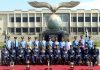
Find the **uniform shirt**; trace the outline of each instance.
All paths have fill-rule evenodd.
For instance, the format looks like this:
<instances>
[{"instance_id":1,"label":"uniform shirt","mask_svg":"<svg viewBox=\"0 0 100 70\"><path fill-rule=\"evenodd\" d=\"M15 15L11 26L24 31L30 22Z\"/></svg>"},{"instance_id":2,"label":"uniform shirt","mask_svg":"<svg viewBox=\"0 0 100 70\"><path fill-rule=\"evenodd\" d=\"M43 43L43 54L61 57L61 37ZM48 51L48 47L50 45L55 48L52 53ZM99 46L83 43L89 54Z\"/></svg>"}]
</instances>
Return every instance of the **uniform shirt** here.
<instances>
[{"instance_id":1,"label":"uniform shirt","mask_svg":"<svg viewBox=\"0 0 100 70\"><path fill-rule=\"evenodd\" d=\"M79 41L78 40L74 40L72 43L72 46L75 47L79 44Z\"/></svg>"},{"instance_id":2,"label":"uniform shirt","mask_svg":"<svg viewBox=\"0 0 100 70\"><path fill-rule=\"evenodd\" d=\"M13 41L13 46L15 47L19 47L19 42L16 40Z\"/></svg>"},{"instance_id":3,"label":"uniform shirt","mask_svg":"<svg viewBox=\"0 0 100 70\"><path fill-rule=\"evenodd\" d=\"M59 47L59 43L60 42L56 41L55 40L54 45L58 45Z\"/></svg>"},{"instance_id":4,"label":"uniform shirt","mask_svg":"<svg viewBox=\"0 0 100 70\"><path fill-rule=\"evenodd\" d=\"M63 41L61 42L60 43L60 48L61 48L65 47L66 43L67 42Z\"/></svg>"},{"instance_id":5,"label":"uniform shirt","mask_svg":"<svg viewBox=\"0 0 100 70\"><path fill-rule=\"evenodd\" d=\"M56 40L53 44L53 47L57 45L58 46L59 46L59 42L57 41Z\"/></svg>"},{"instance_id":6,"label":"uniform shirt","mask_svg":"<svg viewBox=\"0 0 100 70\"><path fill-rule=\"evenodd\" d=\"M93 40L88 40L88 47L91 48L93 47Z\"/></svg>"},{"instance_id":7,"label":"uniform shirt","mask_svg":"<svg viewBox=\"0 0 100 70\"><path fill-rule=\"evenodd\" d=\"M35 45L38 49L39 45L39 41L37 40L34 41L34 47Z\"/></svg>"},{"instance_id":8,"label":"uniform shirt","mask_svg":"<svg viewBox=\"0 0 100 70\"><path fill-rule=\"evenodd\" d=\"M6 42L6 46L9 50L10 49L12 45L12 41L11 40L7 40Z\"/></svg>"},{"instance_id":9,"label":"uniform shirt","mask_svg":"<svg viewBox=\"0 0 100 70\"><path fill-rule=\"evenodd\" d=\"M53 41L49 41L50 46L52 47L53 45Z\"/></svg>"},{"instance_id":10,"label":"uniform shirt","mask_svg":"<svg viewBox=\"0 0 100 70\"><path fill-rule=\"evenodd\" d=\"M81 40L80 40L83 46L85 46L85 40L83 39Z\"/></svg>"},{"instance_id":11,"label":"uniform shirt","mask_svg":"<svg viewBox=\"0 0 100 70\"><path fill-rule=\"evenodd\" d=\"M20 44L23 48L26 48L26 41L21 41Z\"/></svg>"},{"instance_id":12,"label":"uniform shirt","mask_svg":"<svg viewBox=\"0 0 100 70\"><path fill-rule=\"evenodd\" d=\"M69 50L70 49L70 45L72 45L71 42L66 42L66 49Z\"/></svg>"},{"instance_id":13,"label":"uniform shirt","mask_svg":"<svg viewBox=\"0 0 100 70\"><path fill-rule=\"evenodd\" d=\"M28 41L27 43L31 49L33 46L33 42L32 41Z\"/></svg>"},{"instance_id":14,"label":"uniform shirt","mask_svg":"<svg viewBox=\"0 0 100 70\"><path fill-rule=\"evenodd\" d=\"M44 40L40 43L42 43L42 46L46 47L46 41Z\"/></svg>"}]
</instances>

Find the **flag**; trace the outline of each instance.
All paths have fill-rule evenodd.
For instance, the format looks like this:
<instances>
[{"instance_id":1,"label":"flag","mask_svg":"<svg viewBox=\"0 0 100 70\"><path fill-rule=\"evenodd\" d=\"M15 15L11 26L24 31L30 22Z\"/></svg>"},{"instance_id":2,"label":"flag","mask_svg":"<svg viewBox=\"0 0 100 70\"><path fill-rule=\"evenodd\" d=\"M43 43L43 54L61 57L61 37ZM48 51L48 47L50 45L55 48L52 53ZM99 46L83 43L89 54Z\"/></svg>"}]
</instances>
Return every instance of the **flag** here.
<instances>
[{"instance_id":1,"label":"flag","mask_svg":"<svg viewBox=\"0 0 100 70\"><path fill-rule=\"evenodd\" d=\"M86 36L89 36L87 27L86 30Z\"/></svg>"}]
</instances>

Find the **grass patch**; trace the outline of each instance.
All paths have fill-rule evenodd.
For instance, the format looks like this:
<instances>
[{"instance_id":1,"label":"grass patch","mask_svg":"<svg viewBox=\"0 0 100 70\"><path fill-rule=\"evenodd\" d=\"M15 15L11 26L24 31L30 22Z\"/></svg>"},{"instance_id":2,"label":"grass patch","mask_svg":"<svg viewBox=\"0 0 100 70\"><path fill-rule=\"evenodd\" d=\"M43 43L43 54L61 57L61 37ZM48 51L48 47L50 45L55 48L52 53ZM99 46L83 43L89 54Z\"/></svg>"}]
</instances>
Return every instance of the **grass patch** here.
<instances>
[{"instance_id":1,"label":"grass patch","mask_svg":"<svg viewBox=\"0 0 100 70\"><path fill-rule=\"evenodd\" d=\"M2 42L0 42L0 48L3 48L4 43Z\"/></svg>"},{"instance_id":2,"label":"grass patch","mask_svg":"<svg viewBox=\"0 0 100 70\"><path fill-rule=\"evenodd\" d=\"M98 46L96 47L100 47L100 41L95 41L94 44Z\"/></svg>"}]
</instances>

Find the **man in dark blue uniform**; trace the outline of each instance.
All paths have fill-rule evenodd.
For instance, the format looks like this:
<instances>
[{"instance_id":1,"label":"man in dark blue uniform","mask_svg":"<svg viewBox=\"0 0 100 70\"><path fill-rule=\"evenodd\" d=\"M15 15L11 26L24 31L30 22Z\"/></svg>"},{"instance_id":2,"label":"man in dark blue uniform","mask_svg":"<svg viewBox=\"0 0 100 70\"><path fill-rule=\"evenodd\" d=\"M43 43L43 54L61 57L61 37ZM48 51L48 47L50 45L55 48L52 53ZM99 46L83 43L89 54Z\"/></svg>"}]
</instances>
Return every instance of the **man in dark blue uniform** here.
<instances>
[{"instance_id":1,"label":"man in dark blue uniform","mask_svg":"<svg viewBox=\"0 0 100 70\"><path fill-rule=\"evenodd\" d=\"M1 63L4 65L8 65L10 61L9 55L9 51L5 48L7 47L4 47L1 52Z\"/></svg>"},{"instance_id":2,"label":"man in dark blue uniform","mask_svg":"<svg viewBox=\"0 0 100 70\"><path fill-rule=\"evenodd\" d=\"M99 55L99 49L96 48L96 45L93 46L95 47L91 49L91 56L93 64L93 66L99 63L98 62L99 57L98 59Z\"/></svg>"},{"instance_id":3,"label":"man in dark blue uniform","mask_svg":"<svg viewBox=\"0 0 100 70\"><path fill-rule=\"evenodd\" d=\"M26 62L29 61L31 61L31 50L29 45L27 43L27 46L25 50L25 58Z\"/></svg>"},{"instance_id":4,"label":"man in dark blue uniform","mask_svg":"<svg viewBox=\"0 0 100 70\"><path fill-rule=\"evenodd\" d=\"M17 57L17 62L18 64L22 64L25 63L25 56L24 58L25 54L25 49L22 48L22 46L19 46L18 50L17 54L18 52Z\"/></svg>"},{"instance_id":5,"label":"man in dark blue uniform","mask_svg":"<svg viewBox=\"0 0 100 70\"><path fill-rule=\"evenodd\" d=\"M45 56L45 50L46 50L43 46L40 52L40 56L39 54L40 58L40 63L43 64L44 64L46 59Z\"/></svg>"},{"instance_id":6,"label":"man in dark blue uniform","mask_svg":"<svg viewBox=\"0 0 100 70\"><path fill-rule=\"evenodd\" d=\"M68 51L68 59L70 62L74 62L75 58L75 52L72 46L73 45L70 45L70 49Z\"/></svg>"},{"instance_id":7,"label":"man in dark blue uniform","mask_svg":"<svg viewBox=\"0 0 100 70\"><path fill-rule=\"evenodd\" d=\"M64 47L62 51L62 63L66 64L67 62L68 64L68 50Z\"/></svg>"},{"instance_id":8,"label":"man in dark blue uniform","mask_svg":"<svg viewBox=\"0 0 100 70\"><path fill-rule=\"evenodd\" d=\"M79 46L78 45L75 53L76 55L76 64L78 64L79 65L82 60L82 52Z\"/></svg>"},{"instance_id":9,"label":"man in dark blue uniform","mask_svg":"<svg viewBox=\"0 0 100 70\"><path fill-rule=\"evenodd\" d=\"M59 38L55 37L55 40L53 44L53 55L55 63L54 61L54 63L58 64L60 62L61 56L59 44L58 39Z\"/></svg>"},{"instance_id":10,"label":"man in dark blue uniform","mask_svg":"<svg viewBox=\"0 0 100 70\"><path fill-rule=\"evenodd\" d=\"M34 48L32 50L32 63L35 64L38 62L39 56L39 49L40 43L37 37L35 37L35 41L33 42Z\"/></svg>"},{"instance_id":11,"label":"man in dark blue uniform","mask_svg":"<svg viewBox=\"0 0 100 70\"><path fill-rule=\"evenodd\" d=\"M88 64L90 61L90 53L89 55L90 50L87 48L85 48L83 54L83 61L85 65L89 65Z\"/></svg>"},{"instance_id":12,"label":"man in dark blue uniform","mask_svg":"<svg viewBox=\"0 0 100 70\"><path fill-rule=\"evenodd\" d=\"M53 61L53 40L52 42L50 37L48 42L47 40L46 47L46 60L49 60L51 65Z\"/></svg>"},{"instance_id":13,"label":"man in dark blue uniform","mask_svg":"<svg viewBox=\"0 0 100 70\"><path fill-rule=\"evenodd\" d=\"M61 39L63 40L59 43L60 49L61 57L63 57L63 52L66 45L65 40L64 42L64 38Z\"/></svg>"}]
</instances>

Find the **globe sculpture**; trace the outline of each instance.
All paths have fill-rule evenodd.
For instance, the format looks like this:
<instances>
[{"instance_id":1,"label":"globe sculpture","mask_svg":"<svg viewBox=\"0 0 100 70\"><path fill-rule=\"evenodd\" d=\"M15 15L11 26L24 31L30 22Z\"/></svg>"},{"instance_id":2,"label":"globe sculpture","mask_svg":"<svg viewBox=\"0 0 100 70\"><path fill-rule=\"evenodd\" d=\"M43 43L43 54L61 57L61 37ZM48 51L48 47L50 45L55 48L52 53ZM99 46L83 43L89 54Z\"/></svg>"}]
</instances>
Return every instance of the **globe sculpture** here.
<instances>
[{"instance_id":1,"label":"globe sculpture","mask_svg":"<svg viewBox=\"0 0 100 70\"><path fill-rule=\"evenodd\" d=\"M43 37L44 35L46 40L47 39L49 38L49 35L58 35L58 36L59 42L64 34L64 31L60 30L59 31L59 27L60 29L63 24L61 20L60 16L57 15L56 12L58 9L63 7L67 8L71 8L76 6L81 2L76 1L64 2L58 4L60 5L53 6L48 3L44 2L39 2L35 1L33 2L29 2L29 4L33 7L39 8L44 7L49 9L52 13L50 16L48 22L47 20L47 24L48 30L47 30L43 32L42 33Z\"/></svg>"},{"instance_id":2,"label":"globe sculpture","mask_svg":"<svg viewBox=\"0 0 100 70\"><path fill-rule=\"evenodd\" d=\"M59 29L60 28L62 23L61 19L58 15L54 14L52 14L49 18L47 25L48 29Z\"/></svg>"}]
</instances>

